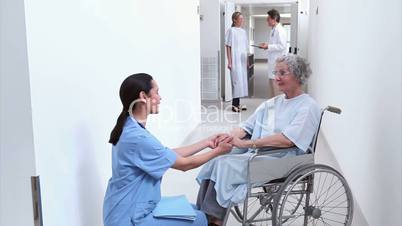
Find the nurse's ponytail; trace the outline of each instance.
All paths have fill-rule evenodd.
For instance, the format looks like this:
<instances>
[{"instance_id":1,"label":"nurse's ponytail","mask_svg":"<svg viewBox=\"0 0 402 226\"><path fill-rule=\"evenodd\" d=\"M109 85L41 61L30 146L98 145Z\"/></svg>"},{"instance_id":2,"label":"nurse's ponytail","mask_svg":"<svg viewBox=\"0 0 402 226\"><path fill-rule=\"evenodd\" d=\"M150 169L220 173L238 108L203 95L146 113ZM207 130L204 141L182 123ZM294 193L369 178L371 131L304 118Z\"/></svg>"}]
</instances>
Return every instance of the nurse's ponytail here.
<instances>
[{"instance_id":1,"label":"nurse's ponytail","mask_svg":"<svg viewBox=\"0 0 402 226\"><path fill-rule=\"evenodd\" d=\"M125 79L121 85L119 95L120 93L120 99L123 105L123 109L118 118L116 124L111 132L110 136L109 143L116 145L121 135L126 121L129 116L129 111L135 108L135 103L132 109L130 109L130 104L134 101L138 99L141 91L143 91L148 94L152 87L152 82L153 78L149 75L144 73L139 73L131 75Z\"/></svg>"},{"instance_id":2,"label":"nurse's ponytail","mask_svg":"<svg viewBox=\"0 0 402 226\"><path fill-rule=\"evenodd\" d=\"M235 19L236 21L241 14L242 16L241 12L236 11L236 13L235 11L232 15L232 23L231 27L234 27L235 25Z\"/></svg>"}]
</instances>

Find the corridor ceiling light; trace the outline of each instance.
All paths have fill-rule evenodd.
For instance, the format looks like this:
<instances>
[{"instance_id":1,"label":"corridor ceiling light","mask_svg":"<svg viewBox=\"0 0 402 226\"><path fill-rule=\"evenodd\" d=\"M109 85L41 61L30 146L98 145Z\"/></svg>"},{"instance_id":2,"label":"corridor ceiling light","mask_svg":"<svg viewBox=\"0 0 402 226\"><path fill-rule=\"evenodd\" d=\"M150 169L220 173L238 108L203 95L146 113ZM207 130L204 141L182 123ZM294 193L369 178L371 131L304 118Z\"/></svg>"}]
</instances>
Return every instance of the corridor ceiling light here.
<instances>
[{"instance_id":1,"label":"corridor ceiling light","mask_svg":"<svg viewBox=\"0 0 402 226\"><path fill-rule=\"evenodd\" d=\"M291 14L289 13L282 13L280 14L281 18L291 18ZM266 18L267 16L267 14L264 14L260 15L250 15L253 17L262 18L260 17Z\"/></svg>"}]
</instances>

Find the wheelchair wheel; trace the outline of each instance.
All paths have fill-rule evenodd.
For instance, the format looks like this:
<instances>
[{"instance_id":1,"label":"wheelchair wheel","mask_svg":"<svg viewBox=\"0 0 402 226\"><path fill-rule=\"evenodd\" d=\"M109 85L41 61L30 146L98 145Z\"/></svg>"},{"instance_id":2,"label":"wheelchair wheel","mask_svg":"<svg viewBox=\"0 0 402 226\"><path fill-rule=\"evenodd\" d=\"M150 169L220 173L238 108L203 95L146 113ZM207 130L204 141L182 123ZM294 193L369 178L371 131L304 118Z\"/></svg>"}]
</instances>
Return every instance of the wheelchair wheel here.
<instances>
[{"instance_id":1,"label":"wheelchair wheel","mask_svg":"<svg viewBox=\"0 0 402 226\"><path fill-rule=\"evenodd\" d=\"M245 206L247 209L247 217L246 222L253 226L264 226L272 224L273 201L274 193L278 192L279 187L278 185L273 186L265 186L254 188L251 197L248 198L247 203L245 202L234 206L234 213L238 216L240 220L243 220L243 213ZM304 193L299 193L290 195L288 199L292 200L293 206L290 210L292 214L296 212L302 202ZM305 184L300 184L296 187L300 190L305 190ZM283 222L287 222L287 219L284 219Z\"/></svg>"},{"instance_id":2,"label":"wheelchair wheel","mask_svg":"<svg viewBox=\"0 0 402 226\"><path fill-rule=\"evenodd\" d=\"M287 213L291 215L296 214L300 207L304 198L304 196L306 188L306 184L304 183L298 183L300 184L296 184L293 188L293 192L288 194L288 200L286 204L287 205L285 209L287 210ZM282 219L281 220L282 224L285 224L288 220L289 222L289 218L284 218Z\"/></svg>"},{"instance_id":3,"label":"wheelchair wheel","mask_svg":"<svg viewBox=\"0 0 402 226\"><path fill-rule=\"evenodd\" d=\"M244 215L244 211L246 207L247 214L246 225L260 226L264 226L271 225L273 205L273 197L270 193L265 191L261 186L257 188L253 188L253 193L249 198L248 196L247 202L245 201L235 206L234 207L235 212L239 219L243 221Z\"/></svg>"},{"instance_id":4,"label":"wheelchair wheel","mask_svg":"<svg viewBox=\"0 0 402 226\"><path fill-rule=\"evenodd\" d=\"M342 175L334 169L325 165L314 164L303 168L299 171L291 173L279 190L274 201L273 218L272 216L273 225L321 225L326 226L331 225L343 225L350 226L353 218L353 198L349 187L346 181ZM300 205L296 207L293 195L303 193L302 199ZM299 190L302 183L305 189ZM296 211L293 210L297 207Z\"/></svg>"}]
</instances>

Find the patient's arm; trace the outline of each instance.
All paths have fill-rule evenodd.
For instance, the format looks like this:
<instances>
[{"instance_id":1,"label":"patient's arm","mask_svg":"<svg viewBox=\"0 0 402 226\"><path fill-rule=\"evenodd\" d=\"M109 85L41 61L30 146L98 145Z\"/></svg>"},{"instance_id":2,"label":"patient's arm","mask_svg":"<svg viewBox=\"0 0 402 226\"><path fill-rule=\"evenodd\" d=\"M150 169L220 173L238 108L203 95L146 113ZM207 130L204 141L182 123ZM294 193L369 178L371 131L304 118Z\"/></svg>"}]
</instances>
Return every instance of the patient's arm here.
<instances>
[{"instance_id":1,"label":"patient's arm","mask_svg":"<svg viewBox=\"0 0 402 226\"><path fill-rule=\"evenodd\" d=\"M259 139L251 140L242 140L238 138L234 138L232 142L234 146L241 148L249 148L274 147L285 148L294 146L294 143L286 137L281 133L280 133L264 137Z\"/></svg>"},{"instance_id":2,"label":"patient's arm","mask_svg":"<svg viewBox=\"0 0 402 226\"><path fill-rule=\"evenodd\" d=\"M245 137L247 134L247 132L243 129L239 127L234 129L230 132L230 133L233 137L241 139Z\"/></svg>"}]
</instances>

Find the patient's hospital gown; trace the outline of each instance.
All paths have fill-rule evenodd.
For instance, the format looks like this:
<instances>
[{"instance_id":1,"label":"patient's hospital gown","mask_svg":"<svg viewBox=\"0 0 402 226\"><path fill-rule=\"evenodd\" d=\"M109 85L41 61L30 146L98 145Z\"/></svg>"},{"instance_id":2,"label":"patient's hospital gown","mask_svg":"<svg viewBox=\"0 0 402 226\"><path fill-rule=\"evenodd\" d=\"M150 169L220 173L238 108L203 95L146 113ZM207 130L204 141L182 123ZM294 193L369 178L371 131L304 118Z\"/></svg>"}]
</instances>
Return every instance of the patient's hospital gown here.
<instances>
[{"instance_id":1,"label":"patient's hospital gown","mask_svg":"<svg viewBox=\"0 0 402 226\"><path fill-rule=\"evenodd\" d=\"M315 101L307 94L302 94L296 97L290 99L286 99L284 93L271 99L261 104L256 110L240 127L250 134L252 140L279 133L281 133L293 142L297 148L286 153L277 153L266 157L268 161L287 156L303 154L307 150L318 127L320 116L320 109ZM238 203L242 201L246 195L247 162L254 149L233 149L233 151L229 154L218 157L210 161L204 165L197 177L197 180L200 185L203 180L211 180L215 182L216 198L220 206L227 208L231 202Z\"/></svg>"}]
</instances>

